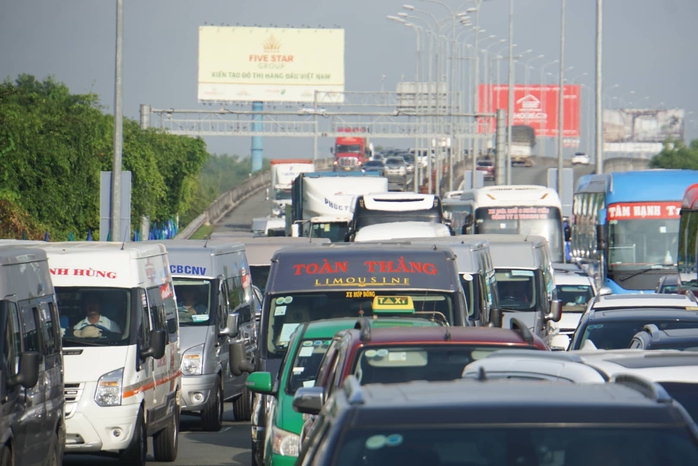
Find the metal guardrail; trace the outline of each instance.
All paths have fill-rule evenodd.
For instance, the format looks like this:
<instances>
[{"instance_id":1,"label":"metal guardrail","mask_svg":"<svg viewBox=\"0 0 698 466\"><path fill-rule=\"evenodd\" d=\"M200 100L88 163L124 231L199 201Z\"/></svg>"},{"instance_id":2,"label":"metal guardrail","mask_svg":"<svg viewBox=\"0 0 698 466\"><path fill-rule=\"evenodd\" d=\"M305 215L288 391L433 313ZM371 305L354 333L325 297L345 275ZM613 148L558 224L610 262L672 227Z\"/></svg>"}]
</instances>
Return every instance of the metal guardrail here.
<instances>
[{"instance_id":1,"label":"metal guardrail","mask_svg":"<svg viewBox=\"0 0 698 466\"><path fill-rule=\"evenodd\" d=\"M271 182L271 171L263 171L252 176L234 188L224 193L211 203L204 212L193 220L175 236L176 239L188 239L200 228L205 225L215 224L222 218L227 215L247 199L261 190L270 186ZM314 165L317 171L327 170L332 168L333 158L317 159Z\"/></svg>"}]
</instances>

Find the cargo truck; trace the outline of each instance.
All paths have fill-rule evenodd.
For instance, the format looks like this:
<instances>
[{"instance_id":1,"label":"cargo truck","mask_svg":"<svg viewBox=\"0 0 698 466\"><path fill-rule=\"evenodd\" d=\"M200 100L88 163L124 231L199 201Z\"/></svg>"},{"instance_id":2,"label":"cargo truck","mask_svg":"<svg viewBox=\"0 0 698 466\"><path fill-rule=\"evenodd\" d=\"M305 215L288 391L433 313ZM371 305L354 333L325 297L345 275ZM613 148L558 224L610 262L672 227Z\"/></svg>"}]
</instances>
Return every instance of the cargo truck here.
<instances>
[{"instance_id":1,"label":"cargo truck","mask_svg":"<svg viewBox=\"0 0 698 466\"><path fill-rule=\"evenodd\" d=\"M362 165L373 156L373 147L369 140L367 133L368 129L364 128L342 127L337 131L348 134L336 138L334 147L332 148L335 158L333 165L333 171L356 171L361 170Z\"/></svg>"},{"instance_id":2,"label":"cargo truck","mask_svg":"<svg viewBox=\"0 0 698 466\"><path fill-rule=\"evenodd\" d=\"M294 180L292 188L292 204L287 208L286 219L286 232L288 236L300 236L324 238L328 238L333 242L344 241L349 222L352 217L351 207L356 196L365 194L388 193L388 180L375 172L319 172L317 173L303 173Z\"/></svg>"},{"instance_id":3,"label":"cargo truck","mask_svg":"<svg viewBox=\"0 0 698 466\"><path fill-rule=\"evenodd\" d=\"M291 202L291 186L293 181L300 173L309 172L313 172L315 168L313 161L308 159L275 159L271 161L271 187L267 189L267 199L271 204L271 212L272 216L277 217L283 216L285 212L285 206Z\"/></svg>"}]
</instances>

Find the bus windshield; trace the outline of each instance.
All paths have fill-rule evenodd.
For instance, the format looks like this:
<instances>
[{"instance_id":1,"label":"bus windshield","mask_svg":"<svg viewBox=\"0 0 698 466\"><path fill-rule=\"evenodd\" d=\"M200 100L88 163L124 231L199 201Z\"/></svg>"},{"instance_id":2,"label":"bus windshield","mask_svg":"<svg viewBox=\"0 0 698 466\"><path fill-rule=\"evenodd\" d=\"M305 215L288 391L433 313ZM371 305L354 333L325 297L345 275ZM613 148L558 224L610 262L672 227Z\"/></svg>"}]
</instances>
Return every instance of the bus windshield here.
<instances>
[{"instance_id":1,"label":"bus windshield","mask_svg":"<svg viewBox=\"0 0 698 466\"><path fill-rule=\"evenodd\" d=\"M610 220L609 225L609 240L608 255L609 269L638 266L644 267L649 266L675 266L678 252L678 235L679 221L675 219L661 219L641 220Z\"/></svg>"},{"instance_id":2,"label":"bus windshield","mask_svg":"<svg viewBox=\"0 0 698 466\"><path fill-rule=\"evenodd\" d=\"M415 313L405 313L404 316L431 318L441 321L445 318L450 325L454 323L454 306L452 294L445 292L423 291L414 290L382 291L362 290L358 291L340 291L293 293L276 294L270 297L270 308L268 313L266 343L270 358L279 358L283 357L293 332L302 323L325 319L348 317L373 316L373 297L378 296L410 296L413 300ZM434 313L440 314L435 317Z\"/></svg>"},{"instance_id":3,"label":"bus windshield","mask_svg":"<svg viewBox=\"0 0 698 466\"><path fill-rule=\"evenodd\" d=\"M562 236L562 220L560 210L553 207L520 207L503 207L499 208L489 207L483 207L475 209L475 233L482 234L510 234L533 235L541 236L547 239L553 262L563 262Z\"/></svg>"},{"instance_id":4,"label":"bus windshield","mask_svg":"<svg viewBox=\"0 0 698 466\"><path fill-rule=\"evenodd\" d=\"M126 346L131 344L132 291L127 289L107 288L55 287L60 315L61 332L64 347L101 346Z\"/></svg>"},{"instance_id":5,"label":"bus windshield","mask_svg":"<svg viewBox=\"0 0 698 466\"><path fill-rule=\"evenodd\" d=\"M174 280L175 293L177 300L180 327L199 326L205 326L210 324L211 306L210 300L211 292L211 281L199 279L180 279Z\"/></svg>"}]
</instances>

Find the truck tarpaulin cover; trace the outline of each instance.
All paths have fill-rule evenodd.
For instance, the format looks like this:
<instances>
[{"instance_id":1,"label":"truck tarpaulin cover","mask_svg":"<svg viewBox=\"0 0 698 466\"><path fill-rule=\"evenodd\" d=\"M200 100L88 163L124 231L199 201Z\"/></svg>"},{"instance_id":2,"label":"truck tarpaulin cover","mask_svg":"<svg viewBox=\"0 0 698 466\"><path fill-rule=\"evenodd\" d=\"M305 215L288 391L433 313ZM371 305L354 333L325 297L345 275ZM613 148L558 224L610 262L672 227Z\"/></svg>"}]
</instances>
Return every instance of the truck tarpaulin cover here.
<instances>
[{"instance_id":1,"label":"truck tarpaulin cover","mask_svg":"<svg viewBox=\"0 0 698 466\"><path fill-rule=\"evenodd\" d=\"M558 137L558 99L559 85L516 85L514 93L514 112L513 125L528 125L534 128L537 137ZM579 138L581 121L581 85L565 85L564 90L564 111L563 130L565 138ZM508 85L479 85L479 113L495 113L498 109L508 110ZM494 133L496 128L496 122L494 118L490 118L488 122L481 126L480 132L486 131Z\"/></svg>"},{"instance_id":2,"label":"truck tarpaulin cover","mask_svg":"<svg viewBox=\"0 0 698 466\"><path fill-rule=\"evenodd\" d=\"M328 291L366 289L382 290L387 289L427 289L453 291L457 280L457 273L454 262L446 251L409 251L381 252L372 250L360 253L338 254L315 254L303 256L291 253L286 257L281 256L278 262L272 266L276 271L273 275L274 282L273 293L304 290Z\"/></svg>"}]
</instances>

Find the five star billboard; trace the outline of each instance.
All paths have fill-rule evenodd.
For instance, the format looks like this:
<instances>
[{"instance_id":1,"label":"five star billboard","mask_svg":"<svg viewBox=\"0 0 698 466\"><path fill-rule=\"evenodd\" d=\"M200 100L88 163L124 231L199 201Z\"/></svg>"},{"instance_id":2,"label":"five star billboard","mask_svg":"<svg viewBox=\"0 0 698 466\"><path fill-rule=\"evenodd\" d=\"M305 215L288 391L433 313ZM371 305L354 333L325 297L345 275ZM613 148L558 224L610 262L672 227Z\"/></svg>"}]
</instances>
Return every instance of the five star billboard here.
<instances>
[{"instance_id":1,"label":"five star billboard","mask_svg":"<svg viewBox=\"0 0 698 466\"><path fill-rule=\"evenodd\" d=\"M514 85L514 106L513 125L527 125L534 128L536 137L558 137L558 112L559 86L553 85ZM581 112L581 85L564 85L564 107L563 134L565 139L576 139L580 138ZM509 95L507 85L479 85L479 113L493 113L500 109L507 111ZM488 132L494 132L496 123L494 119L490 119Z\"/></svg>"},{"instance_id":2,"label":"five star billboard","mask_svg":"<svg viewBox=\"0 0 698 466\"><path fill-rule=\"evenodd\" d=\"M295 102L315 102L315 91L321 91L323 102L342 102L344 87L344 29L308 29L204 26L199 28L198 100L202 102L252 101Z\"/></svg>"}]
</instances>

